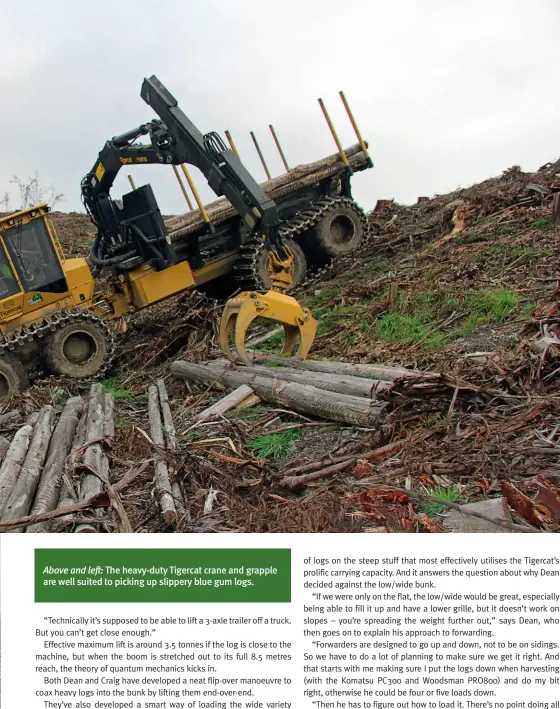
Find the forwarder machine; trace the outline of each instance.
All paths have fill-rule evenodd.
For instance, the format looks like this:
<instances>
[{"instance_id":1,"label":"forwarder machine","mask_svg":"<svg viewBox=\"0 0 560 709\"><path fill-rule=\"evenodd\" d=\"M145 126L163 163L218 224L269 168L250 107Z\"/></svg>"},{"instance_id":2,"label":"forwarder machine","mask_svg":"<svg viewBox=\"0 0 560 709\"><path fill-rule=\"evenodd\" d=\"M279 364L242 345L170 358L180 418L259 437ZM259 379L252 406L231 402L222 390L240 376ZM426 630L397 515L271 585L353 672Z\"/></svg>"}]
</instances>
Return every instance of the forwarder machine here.
<instances>
[{"instance_id":1,"label":"forwarder machine","mask_svg":"<svg viewBox=\"0 0 560 709\"><path fill-rule=\"evenodd\" d=\"M115 348L113 331L108 322L145 308L184 291L202 286L227 272L230 254L208 260L204 257L198 236L172 244L150 184L139 187L113 201L109 192L120 169L125 165L155 164L180 165L187 163L199 168L216 194L227 198L240 217L244 231L264 244L270 288L246 290L225 303L220 332L220 347L232 361L236 354L246 363L245 336L250 323L258 317L282 323L285 331L284 354L294 354L299 344L298 357L306 357L313 342L317 324L309 311L286 293L293 280L294 255L278 230L281 220L277 206L245 168L233 150L228 149L217 133L202 134L180 109L175 98L155 76L144 80L140 95L159 117L106 142L94 165L81 184L83 202L98 231L90 252L91 270L85 258L65 258L44 204L0 218L0 403L28 387L30 374L44 373L83 380L102 376L112 364ZM150 144L136 144L141 136L147 136ZM230 349L233 337L236 353Z\"/></svg>"}]
</instances>

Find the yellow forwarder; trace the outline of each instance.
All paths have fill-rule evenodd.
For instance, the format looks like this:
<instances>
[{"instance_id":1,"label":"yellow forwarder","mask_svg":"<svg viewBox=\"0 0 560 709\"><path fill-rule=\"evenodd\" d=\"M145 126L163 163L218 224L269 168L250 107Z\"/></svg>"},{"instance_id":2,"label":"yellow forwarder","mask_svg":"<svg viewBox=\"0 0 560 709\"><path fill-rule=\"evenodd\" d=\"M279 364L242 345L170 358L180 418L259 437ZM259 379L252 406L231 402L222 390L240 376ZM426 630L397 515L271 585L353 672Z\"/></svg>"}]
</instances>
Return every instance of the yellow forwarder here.
<instances>
[{"instance_id":1,"label":"yellow forwarder","mask_svg":"<svg viewBox=\"0 0 560 709\"><path fill-rule=\"evenodd\" d=\"M225 304L220 335L221 348L233 360L229 338L234 335L236 352L246 362L245 336L250 323L258 316L282 323L286 334L284 353L293 355L299 343L299 357L306 357L315 336L316 322L309 311L286 293L294 279L294 252L304 253L294 240L285 238L287 220L298 215L302 228L314 223L314 238L309 237L322 256L341 254L360 243L365 222L350 197L349 177L353 172L342 149L344 177L333 179L332 173L290 195L279 207L245 169L234 150L227 149L218 133L202 134L180 109L175 99L154 75L143 82L141 96L160 117L106 142L92 169L81 182L82 201L98 231L90 253L93 272L84 258L65 258L44 204L0 218L0 403L27 386L31 377L44 373L80 379L102 376L114 360L114 338L108 322L233 272L242 292ZM219 233L209 223L203 205L200 209L206 231L177 243L171 241L150 185L135 188L118 200L110 198L110 190L121 167L127 164L182 165L186 162L199 168L217 195L225 196L237 213ZM372 164L358 132L362 152L356 170ZM148 136L150 144L134 144L140 136ZM102 274L107 277L102 283L95 280ZM299 228L291 224L291 236Z\"/></svg>"}]
</instances>

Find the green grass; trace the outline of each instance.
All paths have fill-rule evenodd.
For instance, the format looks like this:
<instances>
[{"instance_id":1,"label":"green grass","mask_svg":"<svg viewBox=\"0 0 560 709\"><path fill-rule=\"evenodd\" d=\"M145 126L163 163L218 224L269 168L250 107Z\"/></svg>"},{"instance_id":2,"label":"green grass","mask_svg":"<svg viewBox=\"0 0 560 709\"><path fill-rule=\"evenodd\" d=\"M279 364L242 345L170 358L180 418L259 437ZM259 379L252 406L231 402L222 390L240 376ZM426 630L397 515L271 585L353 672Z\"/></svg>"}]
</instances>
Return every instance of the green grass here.
<instances>
[{"instance_id":1,"label":"green grass","mask_svg":"<svg viewBox=\"0 0 560 709\"><path fill-rule=\"evenodd\" d=\"M504 226L499 229L497 233L501 235L504 235L513 233L516 231L516 227Z\"/></svg>"},{"instance_id":2,"label":"green grass","mask_svg":"<svg viewBox=\"0 0 560 709\"><path fill-rule=\"evenodd\" d=\"M550 216L545 218L534 221L532 225L534 229L544 229L549 227L551 223L551 218Z\"/></svg>"},{"instance_id":3,"label":"green grass","mask_svg":"<svg viewBox=\"0 0 560 709\"><path fill-rule=\"evenodd\" d=\"M121 387L122 377L115 377L104 380L101 383L106 394L111 394L115 400L128 400L133 398L132 392L128 389Z\"/></svg>"},{"instance_id":4,"label":"green grass","mask_svg":"<svg viewBox=\"0 0 560 709\"><path fill-rule=\"evenodd\" d=\"M422 320L418 317L411 316L398 313L389 313L376 323L375 327L378 337L388 342L396 344L409 345L415 344L422 341L424 349L433 350L440 349L443 345L446 337L441 333L436 333L429 334L430 330Z\"/></svg>"},{"instance_id":5,"label":"green grass","mask_svg":"<svg viewBox=\"0 0 560 709\"><path fill-rule=\"evenodd\" d=\"M450 502L458 504L464 503L466 499L458 485L454 485L447 488L439 486L431 488L421 488L420 492L446 502ZM449 509L446 505L430 500L423 500L419 506L419 511L433 518L443 514Z\"/></svg>"},{"instance_id":6,"label":"green grass","mask_svg":"<svg viewBox=\"0 0 560 709\"><path fill-rule=\"evenodd\" d=\"M478 322L504 321L513 312L517 304L517 297L514 291L506 289L501 289L497 290L480 291L473 293L467 297L467 305L472 317L476 318Z\"/></svg>"},{"instance_id":7,"label":"green grass","mask_svg":"<svg viewBox=\"0 0 560 709\"><path fill-rule=\"evenodd\" d=\"M506 289L475 291L465 296L450 291L438 292L420 292L407 299L403 293L398 294L395 312L387 313L373 325L377 337L387 342L406 346L421 343L424 350L429 351L439 350L448 343L464 335L469 334L479 325L506 320L517 309L517 296L513 291ZM447 333L432 330L440 323L455 312L464 312L460 326Z\"/></svg>"},{"instance_id":8,"label":"green grass","mask_svg":"<svg viewBox=\"0 0 560 709\"><path fill-rule=\"evenodd\" d=\"M248 421L257 418L269 410L265 405L255 405L251 407L242 408L238 410L233 410L227 413L226 414L226 418L234 420L246 420Z\"/></svg>"},{"instance_id":9,"label":"green grass","mask_svg":"<svg viewBox=\"0 0 560 709\"><path fill-rule=\"evenodd\" d=\"M249 443L249 447L261 458L277 460L282 458L291 453L295 448L295 441L299 440L302 436L300 428L293 430L289 430L279 433L260 436Z\"/></svg>"},{"instance_id":10,"label":"green grass","mask_svg":"<svg viewBox=\"0 0 560 709\"><path fill-rule=\"evenodd\" d=\"M480 234L470 234L463 237L457 239L457 243L464 244L474 243L487 241L492 240L493 237L488 234L482 233Z\"/></svg>"}]
</instances>

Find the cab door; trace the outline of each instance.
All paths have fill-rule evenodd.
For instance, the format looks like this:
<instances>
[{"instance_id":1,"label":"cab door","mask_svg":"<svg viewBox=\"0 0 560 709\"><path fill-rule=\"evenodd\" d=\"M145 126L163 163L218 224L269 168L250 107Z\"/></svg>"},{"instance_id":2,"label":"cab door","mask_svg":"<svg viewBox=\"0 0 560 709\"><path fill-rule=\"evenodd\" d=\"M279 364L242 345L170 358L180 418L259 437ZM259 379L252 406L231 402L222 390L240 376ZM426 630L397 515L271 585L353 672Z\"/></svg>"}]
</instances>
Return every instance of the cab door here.
<instances>
[{"instance_id":1,"label":"cab door","mask_svg":"<svg viewBox=\"0 0 560 709\"><path fill-rule=\"evenodd\" d=\"M13 267L8 258L2 241L0 239L0 325L20 316L23 312L23 304L24 298L21 286L15 274Z\"/></svg>"},{"instance_id":2,"label":"cab door","mask_svg":"<svg viewBox=\"0 0 560 709\"><path fill-rule=\"evenodd\" d=\"M23 314L28 314L38 309L68 298L67 282L55 248L43 218L37 218L24 223L20 223L2 234L10 259L13 264L24 293L21 304Z\"/></svg>"}]
</instances>

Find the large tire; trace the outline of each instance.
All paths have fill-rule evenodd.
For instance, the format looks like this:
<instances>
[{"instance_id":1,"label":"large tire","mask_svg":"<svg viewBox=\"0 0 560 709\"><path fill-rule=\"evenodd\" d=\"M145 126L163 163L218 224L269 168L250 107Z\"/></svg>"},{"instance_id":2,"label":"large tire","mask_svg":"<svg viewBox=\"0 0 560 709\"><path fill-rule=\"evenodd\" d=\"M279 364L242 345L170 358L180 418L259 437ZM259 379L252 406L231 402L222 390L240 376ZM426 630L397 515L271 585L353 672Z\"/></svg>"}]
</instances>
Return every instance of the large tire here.
<instances>
[{"instance_id":1,"label":"large tire","mask_svg":"<svg viewBox=\"0 0 560 709\"><path fill-rule=\"evenodd\" d=\"M315 264L322 265L334 258L347 255L358 249L363 239L364 233L363 223L359 213L350 206L340 206L325 214L306 234L306 243L308 255Z\"/></svg>"},{"instance_id":2,"label":"large tire","mask_svg":"<svg viewBox=\"0 0 560 709\"><path fill-rule=\"evenodd\" d=\"M26 371L22 363L10 354L0 355L0 405L2 405L14 396L22 392L28 385L28 379Z\"/></svg>"},{"instance_id":3,"label":"large tire","mask_svg":"<svg viewBox=\"0 0 560 709\"><path fill-rule=\"evenodd\" d=\"M301 246L295 240L288 238L284 238L283 241L290 250L294 257L293 272L292 276L293 280L292 288L298 286L305 280L307 273L307 260L304 252ZM261 288L267 290L271 288L272 283L267 271L268 250L262 249L258 255L255 264L255 276Z\"/></svg>"},{"instance_id":4,"label":"large tire","mask_svg":"<svg viewBox=\"0 0 560 709\"><path fill-rule=\"evenodd\" d=\"M84 319L74 321L54 332L47 340L45 350L45 357L50 370L55 374L80 379L94 376L104 367L109 351L109 347L105 330L101 324Z\"/></svg>"}]
</instances>

